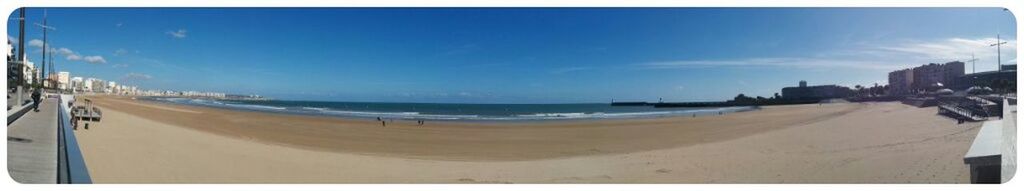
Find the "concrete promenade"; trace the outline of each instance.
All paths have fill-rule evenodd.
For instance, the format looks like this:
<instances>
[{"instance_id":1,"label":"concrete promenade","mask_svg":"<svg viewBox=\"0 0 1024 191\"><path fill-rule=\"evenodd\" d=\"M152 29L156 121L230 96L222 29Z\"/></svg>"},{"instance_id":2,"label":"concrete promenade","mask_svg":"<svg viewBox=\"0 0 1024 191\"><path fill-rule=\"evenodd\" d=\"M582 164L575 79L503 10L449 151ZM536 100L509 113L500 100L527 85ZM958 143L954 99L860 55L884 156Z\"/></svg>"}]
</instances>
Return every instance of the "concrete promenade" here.
<instances>
[{"instance_id":1,"label":"concrete promenade","mask_svg":"<svg viewBox=\"0 0 1024 191\"><path fill-rule=\"evenodd\" d=\"M20 183L47 184L52 184L57 183L58 153L58 138L57 99L53 98L48 98L39 107L39 112L30 111L20 118L9 125L7 129L8 135L8 171L14 180Z\"/></svg>"}]
</instances>

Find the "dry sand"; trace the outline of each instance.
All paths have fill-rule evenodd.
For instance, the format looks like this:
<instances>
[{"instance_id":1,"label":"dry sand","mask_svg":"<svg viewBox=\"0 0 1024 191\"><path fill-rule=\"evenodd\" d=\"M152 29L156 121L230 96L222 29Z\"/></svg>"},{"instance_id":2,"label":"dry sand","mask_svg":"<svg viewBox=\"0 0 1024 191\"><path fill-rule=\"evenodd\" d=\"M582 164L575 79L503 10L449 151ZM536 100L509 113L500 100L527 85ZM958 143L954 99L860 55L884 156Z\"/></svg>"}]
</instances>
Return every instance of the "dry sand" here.
<instances>
[{"instance_id":1,"label":"dry sand","mask_svg":"<svg viewBox=\"0 0 1024 191\"><path fill-rule=\"evenodd\" d=\"M831 183L967 183L970 174L961 159L981 124L969 123L963 124L935 115L935 108L915 108L896 103L851 103L766 107L762 110L716 116L649 119L508 123L429 122L419 127L414 121L390 123L384 128L376 121L238 111L158 103L111 97L92 97L93 101L105 112L103 122L90 122L90 129L76 132L92 178L97 183L373 183L562 183L592 182L601 183L787 183L796 182Z\"/></svg>"}]
</instances>

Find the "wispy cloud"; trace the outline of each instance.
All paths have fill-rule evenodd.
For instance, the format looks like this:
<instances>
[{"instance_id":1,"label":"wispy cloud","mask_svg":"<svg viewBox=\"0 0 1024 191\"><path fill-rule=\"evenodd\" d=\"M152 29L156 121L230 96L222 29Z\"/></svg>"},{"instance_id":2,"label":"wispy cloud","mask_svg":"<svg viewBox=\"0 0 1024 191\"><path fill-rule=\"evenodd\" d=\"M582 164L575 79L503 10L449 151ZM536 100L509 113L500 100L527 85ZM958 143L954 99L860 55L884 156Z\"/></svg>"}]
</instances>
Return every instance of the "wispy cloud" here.
<instances>
[{"instance_id":1,"label":"wispy cloud","mask_svg":"<svg viewBox=\"0 0 1024 191\"><path fill-rule=\"evenodd\" d=\"M948 60L969 59L973 53L975 57L993 58L997 56L996 47L989 46L997 42L997 38L966 39L964 38L953 38L935 42L913 42L890 46L883 46L878 49L907 54L922 59ZM1005 55L1015 52L1016 48L1016 40L1011 40L1001 39L1007 43L1000 47Z\"/></svg>"},{"instance_id":2,"label":"wispy cloud","mask_svg":"<svg viewBox=\"0 0 1024 191\"><path fill-rule=\"evenodd\" d=\"M781 57L777 58L756 58L729 60L690 60L678 61L656 62L639 64L640 68L651 69L697 68L712 67L762 66L769 67L784 67L807 68L847 68L870 69L893 69L903 66L901 65L871 61L862 61L815 58L790 58Z\"/></svg>"},{"instance_id":3,"label":"wispy cloud","mask_svg":"<svg viewBox=\"0 0 1024 191\"><path fill-rule=\"evenodd\" d=\"M124 75L121 79L124 80L149 80L153 77L147 74L131 72Z\"/></svg>"},{"instance_id":4,"label":"wispy cloud","mask_svg":"<svg viewBox=\"0 0 1024 191\"><path fill-rule=\"evenodd\" d=\"M57 53L64 55L70 55L75 53L71 50L67 48L62 48L64 47L57 49Z\"/></svg>"},{"instance_id":5,"label":"wispy cloud","mask_svg":"<svg viewBox=\"0 0 1024 191\"><path fill-rule=\"evenodd\" d=\"M124 68L130 66L127 64L112 64L111 67L114 68Z\"/></svg>"},{"instance_id":6,"label":"wispy cloud","mask_svg":"<svg viewBox=\"0 0 1024 191\"><path fill-rule=\"evenodd\" d=\"M58 55L63 56L66 60L73 61L78 61L83 60L88 63L93 64L99 64L108 62L101 56L96 55L90 56L85 56L69 48L63 47L58 48L54 47L53 48L51 44L47 44L48 48L47 49L52 52L55 56ZM29 41L30 48L31 47L42 49L43 45L43 41L38 39L33 39ZM36 51L41 51L40 49Z\"/></svg>"},{"instance_id":7,"label":"wispy cloud","mask_svg":"<svg viewBox=\"0 0 1024 191\"><path fill-rule=\"evenodd\" d=\"M128 53L128 51L124 49L118 49L116 50L115 50L113 54L114 56L118 56L123 55Z\"/></svg>"},{"instance_id":8,"label":"wispy cloud","mask_svg":"<svg viewBox=\"0 0 1024 191\"><path fill-rule=\"evenodd\" d=\"M175 38L181 39L187 37L187 30L183 29L179 29L176 31L168 31L165 33Z\"/></svg>"},{"instance_id":9,"label":"wispy cloud","mask_svg":"<svg viewBox=\"0 0 1024 191\"><path fill-rule=\"evenodd\" d=\"M80 60L83 58L79 55L75 54L71 55L67 55L66 58L67 60L76 61Z\"/></svg>"},{"instance_id":10,"label":"wispy cloud","mask_svg":"<svg viewBox=\"0 0 1024 191\"><path fill-rule=\"evenodd\" d=\"M82 58L88 63L95 64L97 64L106 63L107 61L101 56L86 56Z\"/></svg>"},{"instance_id":11,"label":"wispy cloud","mask_svg":"<svg viewBox=\"0 0 1024 191\"><path fill-rule=\"evenodd\" d=\"M988 46L996 42L996 38L981 38L977 39L957 38L951 38L928 42L914 41L907 41L890 45L862 46L850 49L830 51L802 57L762 57L712 60L681 60L654 62L635 64L635 68L650 69L703 68L708 67L778 67L816 69L822 69L826 68L843 69L891 70L925 64L953 61L968 61L973 55L978 59L978 63L994 63L997 57L996 48ZM1016 56L1011 53L1016 51L1016 40L1004 40L1008 42L1002 47L1004 64L1016 62ZM979 67L979 70L986 69L994 69L994 65L990 66Z\"/></svg>"},{"instance_id":12,"label":"wispy cloud","mask_svg":"<svg viewBox=\"0 0 1024 191\"><path fill-rule=\"evenodd\" d=\"M31 39L28 44L30 47L39 48L43 48L44 44L44 42L42 40L38 39Z\"/></svg>"},{"instance_id":13,"label":"wispy cloud","mask_svg":"<svg viewBox=\"0 0 1024 191\"><path fill-rule=\"evenodd\" d=\"M60 55L65 57L66 61L67 60L75 61L82 60L82 56L74 51L67 48L62 47L54 50L54 52L55 52Z\"/></svg>"},{"instance_id":14,"label":"wispy cloud","mask_svg":"<svg viewBox=\"0 0 1024 191\"><path fill-rule=\"evenodd\" d=\"M561 68L555 69L550 71L551 74L561 74L573 72L589 70L594 69L590 67L567 67L565 68Z\"/></svg>"}]
</instances>

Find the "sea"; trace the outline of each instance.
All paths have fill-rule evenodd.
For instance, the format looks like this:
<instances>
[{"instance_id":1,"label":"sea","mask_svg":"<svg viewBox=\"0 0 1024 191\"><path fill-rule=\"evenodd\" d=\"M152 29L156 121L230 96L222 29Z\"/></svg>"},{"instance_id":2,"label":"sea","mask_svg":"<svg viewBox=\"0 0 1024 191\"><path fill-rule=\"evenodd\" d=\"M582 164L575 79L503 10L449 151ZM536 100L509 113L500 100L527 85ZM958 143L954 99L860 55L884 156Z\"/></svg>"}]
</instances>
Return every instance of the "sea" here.
<instances>
[{"instance_id":1,"label":"sea","mask_svg":"<svg viewBox=\"0 0 1024 191\"><path fill-rule=\"evenodd\" d=\"M412 120L476 121L516 121L561 120L615 119L668 117L677 116L693 116L716 115L735 112L754 110L754 107L681 108L656 108L649 106L612 106L608 103L537 104L476 104L454 103L402 103L303 101L269 100L220 100L196 98L164 97L152 97L143 99L168 103L239 110L311 115L331 116L349 118L361 118L374 119L379 117L385 119Z\"/></svg>"}]
</instances>

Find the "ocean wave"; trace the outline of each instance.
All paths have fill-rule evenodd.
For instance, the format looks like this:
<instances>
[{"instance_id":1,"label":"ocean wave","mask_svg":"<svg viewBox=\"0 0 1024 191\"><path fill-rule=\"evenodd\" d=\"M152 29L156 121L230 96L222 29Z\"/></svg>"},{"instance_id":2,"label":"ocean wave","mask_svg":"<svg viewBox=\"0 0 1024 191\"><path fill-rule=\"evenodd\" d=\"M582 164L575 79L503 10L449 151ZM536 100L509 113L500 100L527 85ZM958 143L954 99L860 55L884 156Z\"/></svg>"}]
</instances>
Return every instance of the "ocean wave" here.
<instances>
[{"instance_id":1,"label":"ocean wave","mask_svg":"<svg viewBox=\"0 0 1024 191\"><path fill-rule=\"evenodd\" d=\"M242 104L222 104L224 105L232 107L246 108L251 109L260 109L279 110L284 110L288 108L284 107L268 106L262 105Z\"/></svg>"},{"instance_id":2,"label":"ocean wave","mask_svg":"<svg viewBox=\"0 0 1024 191\"><path fill-rule=\"evenodd\" d=\"M732 107L697 109L675 110L638 111L626 112L543 112L524 114L490 115L460 114L440 114L403 111L376 111L352 110L326 107L302 106L286 107L269 105L241 103L206 99L184 98L156 98L156 100L182 104L227 108L263 111L334 116L344 117L367 118L371 119L376 118L412 120L463 120L496 121L535 120L585 119L610 119L643 118L718 114L720 112L730 113L757 109L754 107Z\"/></svg>"},{"instance_id":3,"label":"ocean wave","mask_svg":"<svg viewBox=\"0 0 1024 191\"><path fill-rule=\"evenodd\" d=\"M328 109L329 108L317 107L300 107L303 109L318 111L324 111Z\"/></svg>"}]
</instances>

